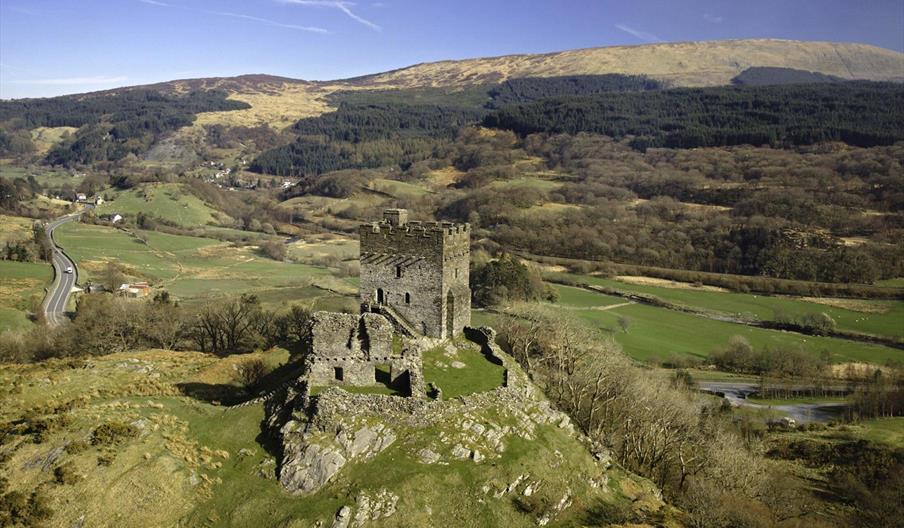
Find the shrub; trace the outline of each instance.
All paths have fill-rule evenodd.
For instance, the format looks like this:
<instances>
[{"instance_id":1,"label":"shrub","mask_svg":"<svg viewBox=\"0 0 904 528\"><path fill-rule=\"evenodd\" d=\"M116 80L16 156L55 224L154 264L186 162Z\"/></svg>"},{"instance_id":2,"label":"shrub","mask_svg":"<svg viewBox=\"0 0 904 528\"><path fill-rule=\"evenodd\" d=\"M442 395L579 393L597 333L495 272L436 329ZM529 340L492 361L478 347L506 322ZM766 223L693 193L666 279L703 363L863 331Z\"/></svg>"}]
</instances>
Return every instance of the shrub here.
<instances>
[{"instance_id":1,"label":"shrub","mask_svg":"<svg viewBox=\"0 0 904 528\"><path fill-rule=\"evenodd\" d=\"M80 477L77 473L74 466L70 461L54 468L54 478L57 483L64 485L71 485L79 481Z\"/></svg>"},{"instance_id":2,"label":"shrub","mask_svg":"<svg viewBox=\"0 0 904 528\"><path fill-rule=\"evenodd\" d=\"M54 512L49 508L47 498L41 492L34 492L29 496L17 491L13 491L0 496L0 526L36 526L51 516Z\"/></svg>"},{"instance_id":3,"label":"shrub","mask_svg":"<svg viewBox=\"0 0 904 528\"><path fill-rule=\"evenodd\" d=\"M91 444L95 446L105 446L118 444L126 440L137 437L139 432L135 426L118 422L107 422L97 427L92 433L91 440Z\"/></svg>"},{"instance_id":4,"label":"shrub","mask_svg":"<svg viewBox=\"0 0 904 528\"><path fill-rule=\"evenodd\" d=\"M281 261L285 260L287 255L286 245L278 241L267 241L260 244L260 252L265 256L274 260Z\"/></svg>"},{"instance_id":5,"label":"shrub","mask_svg":"<svg viewBox=\"0 0 904 528\"><path fill-rule=\"evenodd\" d=\"M237 380L247 391L252 392L259 388L261 383L269 370L266 364L260 359L248 359L238 368L237 375Z\"/></svg>"},{"instance_id":6,"label":"shrub","mask_svg":"<svg viewBox=\"0 0 904 528\"><path fill-rule=\"evenodd\" d=\"M65 449L66 453L71 454L77 454L86 450L89 448L89 444L83 440L76 440L66 444Z\"/></svg>"}]
</instances>

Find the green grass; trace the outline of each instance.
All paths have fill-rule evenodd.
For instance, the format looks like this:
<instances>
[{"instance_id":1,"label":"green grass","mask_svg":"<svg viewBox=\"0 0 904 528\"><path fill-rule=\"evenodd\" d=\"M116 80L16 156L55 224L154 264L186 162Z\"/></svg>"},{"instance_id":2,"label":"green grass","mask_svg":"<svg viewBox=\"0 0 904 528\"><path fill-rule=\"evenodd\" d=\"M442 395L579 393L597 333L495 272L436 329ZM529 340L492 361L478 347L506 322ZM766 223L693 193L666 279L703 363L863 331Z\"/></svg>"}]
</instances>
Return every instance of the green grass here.
<instances>
[{"instance_id":1,"label":"green grass","mask_svg":"<svg viewBox=\"0 0 904 528\"><path fill-rule=\"evenodd\" d=\"M33 324L27 317L29 311L39 304L44 294L44 287L50 283L53 277L52 267L47 263L42 262L32 263L0 260L0 331L28 328Z\"/></svg>"},{"instance_id":2,"label":"green grass","mask_svg":"<svg viewBox=\"0 0 904 528\"><path fill-rule=\"evenodd\" d=\"M137 234L146 239L146 243L124 231L104 226L71 223L58 228L57 239L79 264L82 282L89 280L103 283L107 259L123 266L130 277L149 280L154 284L165 288L174 296L181 299L201 299L247 292L262 292L274 304L290 301L286 292L276 291L282 288L293 288L295 293L318 293L310 301L321 297L333 299L343 296L323 290L305 290L313 284L322 284L334 291L351 291L353 286L332 276L331 269L309 265L274 261L258 254L250 247L234 247L229 244L206 238L174 235L151 231L141 231Z\"/></svg>"},{"instance_id":3,"label":"green grass","mask_svg":"<svg viewBox=\"0 0 904 528\"><path fill-rule=\"evenodd\" d=\"M855 301L864 305L887 311L883 313L868 313L816 303L790 297L672 288L630 284L612 279L570 274L553 274L584 282L588 284L612 288L627 292L652 295L671 302L709 311L755 320L775 320L778 313L797 318L808 313L826 313L836 321L839 330L894 337L904 337L904 301Z\"/></svg>"},{"instance_id":4,"label":"green grass","mask_svg":"<svg viewBox=\"0 0 904 528\"><path fill-rule=\"evenodd\" d=\"M904 287L904 278L895 278L893 279L889 279L877 281L875 284L882 287Z\"/></svg>"},{"instance_id":5,"label":"green grass","mask_svg":"<svg viewBox=\"0 0 904 528\"><path fill-rule=\"evenodd\" d=\"M98 214L108 214L115 213L136 215L140 212L162 218L184 227L194 227L225 222L229 220L226 215L217 211L192 194L180 184L165 183L141 185L123 192L118 193L108 192L112 200L103 204L97 208Z\"/></svg>"},{"instance_id":6,"label":"green grass","mask_svg":"<svg viewBox=\"0 0 904 528\"><path fill-rule=\"evenodd\" d=\"M846 423L838 425L830 425L827 429L811 431L797 431L781 434L792 438L805 437L829 441L844 442L864 440L897 448L904 448L904 417L892 417L888 418L876 418L853 423Z\"/></svg>"},{"instance_id":7,"label":"green grass","mask_svg":"<svg viewBox=\"0 0 904 528\"><path fill-rule=\"evenodd\" d=\"M810 336L764 329L719 321L657 307L635 304L607 311L591 310L579 310L578 315L594 326L608 332L612 332L627 354L633 358L645 361L668 358L672 356L690 356L705 358L727 343L732 336L739 335L744 337L756 348L768 347L798 349L816 356L827 350L833 362L859 361L884 365L888 360L900 358L900 351L889 347L867 344L840 339ZM627 332L618 331L618 316L627 316L631 324Z\"/></svg>"},{"instance_id":8,"label":"green grass","mask_svg":"<svg viewBox=\"0 0 904 528\"><path fill-rule=\"evenodd\" d=\"M505 368L490 362L484 354L473 343L458 343L456 354L446 355L444 347L437 347L424 353L423 358L423 366L425 382L432 383L442 390L443 399L448 399L463 395L491 390L502 385L504 380ZM455 361L463 363L466 367L460 368L455 368L450 365Z\"/></svg>"},{"instance_id":9,"label":"green grass","mask_svg":"<svg viewBox=\"0 0 904 528\"><path fill-rule=\"evenodd\" d=\"M619 297L606 295L575 287L554 284L553 286L559 295L558 304L563 306L585 308L612 306L626 302L625 300Z\"/></svg>"},{"instance_id":10,"label":"green grass","mask_svg":"<svg viewBox=\"0 0 904 528\"><path fill-rule=\"evenodd\" d=\"M833 338L808 336L794 333L777 331L720 321L686 313L642 304L632 304L605 310L592 309L587 306L606 306L626 302L620 298L587 291L588 295L597 295L601 300L594 305L592 297L574 293L572 288L559 288L561 293L559 304L571 308L573 313L594 327L613 335L630 357L643 361L660 360L676 357L689 356L704 358L725 345L732 336L739 335L745 337L755 348L770 347L798 349L816 355L828 350L833 362L860 361L878 364L883 364L890 359L900 359L900 352L892 348ZM617 321L621 315L629 319L628 332L622 332Z\"/></svg>"},{"instance_id":11,"label":"green grass","mask_svg":"<svg viewBox=\"0 0 904 528\"><path fill-rule=\"evenodd\" d=\"M0 164L0 176L7 179L26 178L32 175L38 183L44 187L54 188L58 188L68 184L74 188L78 186L84 179L85 173L81 172L76 176L64 169L54 169L42 166L32 166L24 167L4 164Z\"/></svg>"}]
</instances>

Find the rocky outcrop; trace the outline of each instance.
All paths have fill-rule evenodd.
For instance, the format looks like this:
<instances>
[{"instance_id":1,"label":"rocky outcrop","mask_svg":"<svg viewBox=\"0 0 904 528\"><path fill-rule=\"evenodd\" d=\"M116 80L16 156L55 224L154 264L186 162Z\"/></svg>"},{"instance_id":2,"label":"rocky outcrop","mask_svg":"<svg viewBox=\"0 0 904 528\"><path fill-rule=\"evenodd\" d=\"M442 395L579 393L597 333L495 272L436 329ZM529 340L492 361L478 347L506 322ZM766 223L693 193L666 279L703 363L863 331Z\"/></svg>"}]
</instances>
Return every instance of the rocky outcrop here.
<instances>
[{"instance_id":1,"label":"rocky outcrop","mask_svg":"<svg viewBox=\"0 0 904 528\"><path fill-rule=\"evenodd\" d=\"M281 484L290 492L300 494L316 491L329 481L350 461L371 458L394 443L397 437L390 428L382 424L364 425L353 431L340 429L334 435L312 432L295 432L290 429L296 424L289 424L290 430L284 431L284 445L283 462L279 477Z\"/></svg>"}]
</instances>

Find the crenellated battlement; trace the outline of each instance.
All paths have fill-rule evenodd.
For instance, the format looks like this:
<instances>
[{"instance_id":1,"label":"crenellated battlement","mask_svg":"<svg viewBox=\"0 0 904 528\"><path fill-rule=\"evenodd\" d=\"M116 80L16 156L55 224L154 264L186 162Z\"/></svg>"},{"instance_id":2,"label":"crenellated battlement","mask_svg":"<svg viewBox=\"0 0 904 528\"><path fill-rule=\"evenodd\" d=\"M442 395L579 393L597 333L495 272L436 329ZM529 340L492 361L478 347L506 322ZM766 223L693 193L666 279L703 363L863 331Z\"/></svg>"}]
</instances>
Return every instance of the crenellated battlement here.
<instances>
[{"instance_id":1,"label":"crenellated battlement","mask_svg":"<svg viewBox=\"0 0 904 528\"><path fill-rule=\"evenodd\" d=\"M403 235L431 237L438 235L453 237L470 236L470 223L460 224L449 222L434 222L408 221L403 224L394 224L384 220L384 221L370 223L361 225L360 230L362 233L367 232L367 234L379 234L384 236Z\"/></svg>"}]
</instances>

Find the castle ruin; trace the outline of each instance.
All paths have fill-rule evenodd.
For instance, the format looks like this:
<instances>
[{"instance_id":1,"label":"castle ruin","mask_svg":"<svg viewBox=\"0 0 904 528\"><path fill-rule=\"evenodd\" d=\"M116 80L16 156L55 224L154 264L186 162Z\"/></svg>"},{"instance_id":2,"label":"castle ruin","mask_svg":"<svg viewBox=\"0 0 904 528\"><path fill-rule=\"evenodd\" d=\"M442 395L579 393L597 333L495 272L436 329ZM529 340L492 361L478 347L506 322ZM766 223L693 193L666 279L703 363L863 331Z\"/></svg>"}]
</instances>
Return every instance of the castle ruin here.
<instances>
[{"instance_id":1,"label":"castle ruin","mask_svg":"<svg viewBox=\"0 0 904 528\"><path fill-rule=\"evenodd\" d=\"M470 323L469 265L470 261L470 226L466 224L409 221L405 209L387 209L382 221L360 226L360 288L361 314L317 312L312 315L304 352L305 376L310 384L319 386L332 385L367 386L382 382L406 394L418 396L425 394L420 352L414 342L404 343L396 332L415 338L449 339L460 334Z\"/></svg>"},{"instance_id":2,"label":"castle ruin","mask_svg":"<svg viewBox=\"0 0 904 528\"><path fill-rule=\"evenodd\" d=\"M363 225L359 228L360 240L360 298L363 311L372 311L383 314L392 319L405 333L441 339L447 339L459 334L470 324L470 300L469 275L470 253L470 225L445 222L429 222L409 221L407 209L387 209L382 221Z\"/></svg>"}]
</instances>

